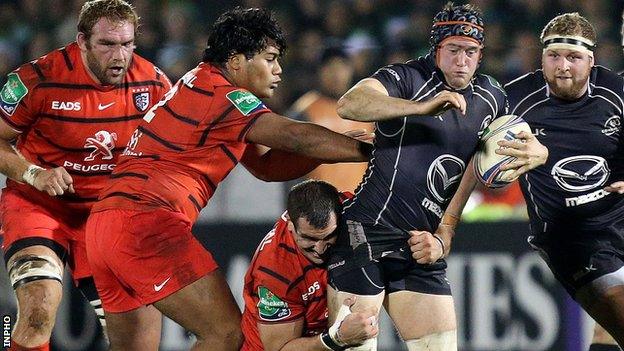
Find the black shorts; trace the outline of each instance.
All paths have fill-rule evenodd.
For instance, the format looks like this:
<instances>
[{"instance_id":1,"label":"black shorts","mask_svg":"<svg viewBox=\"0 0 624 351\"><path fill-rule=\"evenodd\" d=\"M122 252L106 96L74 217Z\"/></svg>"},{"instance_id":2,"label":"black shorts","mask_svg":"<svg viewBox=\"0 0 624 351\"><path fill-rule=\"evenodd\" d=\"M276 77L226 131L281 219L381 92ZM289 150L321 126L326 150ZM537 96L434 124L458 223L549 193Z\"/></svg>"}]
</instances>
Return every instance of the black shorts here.
<instances>
[{"instance_id":1,"label":"black shorts","mask_svg":"<svg viewBox=\"0 0 624 351\"><path fill-rule=\"evenodd\" d=\"M410 291L438 295L451 295L451 288L445 272L446 264L441 262L431 265L422 265L411 259L385 257L378 260L370 262L363 267L339 274L329 272L329 283L335 290L360 295L376 295L383 291L387 294L399 291Z\"/></svg>"},{"instance_id":2,"label":"black shorts","mask_svg":"<svg viewBox=\"0 0 624 351\"><path fill-rule=\"evenodd\" d=\"M359 295L376 295L383 291L390 293L403 290L440 295L451 295L450 285L446 277L446 262L442 259L432 264L419 264L413 259L407 242L409 234L405 231L388 228L381 226L368 226L355 222L348 222L343 219L340 224L340 232L336 244L332 249L331 257L328 263L329 281L334 289Z\"/></svg>"},{"instance_id":3,"label":"black shorts","mask_svg":"<svg viewBox=\"0 0 624 351\"><path fill-rule=\"evenodd\" d=\"M624 218L607 226L600 230L583 230L573 226L555 225L549 223L544 230L543 224L532 224L534 235L529 238L529 242L540 254L545 260L554 274L573 298L577 298L577 292L590 283L608 274L615 272L624 266ZM539 226L540 230L534 230Z\"/></svg>"}]
</instances>

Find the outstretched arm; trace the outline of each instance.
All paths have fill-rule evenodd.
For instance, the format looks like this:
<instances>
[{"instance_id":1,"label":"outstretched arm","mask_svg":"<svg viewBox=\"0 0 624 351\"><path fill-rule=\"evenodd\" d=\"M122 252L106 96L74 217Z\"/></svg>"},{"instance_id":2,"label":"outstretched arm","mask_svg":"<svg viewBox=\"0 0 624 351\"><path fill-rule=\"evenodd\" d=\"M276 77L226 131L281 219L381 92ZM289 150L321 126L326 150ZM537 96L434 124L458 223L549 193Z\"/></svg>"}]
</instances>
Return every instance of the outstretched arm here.
<instances>
[{"instance_id":1,"label":"outstretched arm","mask_svg":"<svg viewBox=\"0 0 624 351\"><path fill-rule=\"evenodd\" d=\"M250 173L260 180L267 181L286 181L299 178L309 173L322 163L321 161L303 156L293 153L280 150L271 149L265 146L257 144L249 144L246 149L240 161Z\"/></svg>"},{"instance_id":2,"label":"outstretched arm","mask_svg":"<svg viewBox=\"0 0 624 351\"><path fill-rule=\"evenodd\" d=\"M344 162L359 162L368 161L370 153L372 149L371 145L334 132L326 128L310 123L297 121L272 113L266 113L261 115L250 129L246 136L248 142L264 145L271 148L301 155L310 158L316 159L325 163Z\"/></svg>"},{"instance_id":3,"label":"outstretched arm","mask_svg":"<svg viewBox=\"0 0 624 351\"><path fill-rule=\"evenodd\" d=\"M440 114L451 108L458 108L464 115L466 110L466 103L464 97L458 93L447 91L443 91L437 94L434 98L422 102L418 102L389 96L388 92L381 82L373 78L366 78L359 82L342 96L338 103L337 112L342 118L347 119L366 122L387 120L407 116L415 115L428 116Z\"/></svg>"}]
</instances>

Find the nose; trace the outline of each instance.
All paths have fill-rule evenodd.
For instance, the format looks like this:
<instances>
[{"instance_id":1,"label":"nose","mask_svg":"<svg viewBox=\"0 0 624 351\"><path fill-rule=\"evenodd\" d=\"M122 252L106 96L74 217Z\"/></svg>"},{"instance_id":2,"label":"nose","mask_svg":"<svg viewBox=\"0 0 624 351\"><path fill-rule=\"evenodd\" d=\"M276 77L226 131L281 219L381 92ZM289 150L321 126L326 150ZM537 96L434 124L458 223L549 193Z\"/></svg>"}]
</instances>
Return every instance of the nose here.
<instances>
[{"instance_id":1,"label":"nose","mask_svg":"<svg viewBox=\"0 0 624 351\"><path fill-rule=\"evenodd\" d=\"M467 55L465 51L464 50L460 50L460 52L457 56L457 65L460 66L465 66L466 64Z\"/></svg>"},{"instance_id":2,"label":"nose","mask_svg":"<svg viewBox=\"0 0 624 351\"><path fill-rule=\"evenodd\" d=\"M558 68L563 71L566 71L570 69L570 64L568 60L564 58L561 58L559 63L558 61Z\"/></svg>"},{"instance_id":3,"label":"nose","mask_svg":"<svg viewBox=\"0 0 624 351\"><path fill-rule=\"evenodd\" d=\"M113 48L112 53L112 59L116 61L125 61L124 50L126 49L122 46L124 45L117 45Z\"/></svg>"},{"instance_id":4,"label":"nose","mask_svg":"<svg viewBox=\"0 0 624 351\"><path fill-rule=\"evenodd\" d=\"M278 60L276 60L276 64L275 64L273 72L274 70L274 75L281 75L282 71L282 68Z\"/></svg>"},{"instance_id":5,"label":"nose","mask_svg":"<svg viewBox=\"0 0 624 351\"><path fill-rule=\"evenodd\" d=\"M315 252L319 254L319 255L322 254L326 251L328 246L327 242L320 240L321 241L316 242L314 246L314 248Z\"/></svg>"}]
</instances>

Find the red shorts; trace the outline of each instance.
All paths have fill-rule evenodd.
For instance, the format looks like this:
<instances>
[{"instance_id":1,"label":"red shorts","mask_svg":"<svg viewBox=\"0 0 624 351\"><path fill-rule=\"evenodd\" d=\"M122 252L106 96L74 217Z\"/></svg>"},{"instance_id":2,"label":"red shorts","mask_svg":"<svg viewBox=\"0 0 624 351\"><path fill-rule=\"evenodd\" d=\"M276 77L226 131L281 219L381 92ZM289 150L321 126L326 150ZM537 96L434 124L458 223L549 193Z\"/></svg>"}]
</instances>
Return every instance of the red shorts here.
<instances>
[{"instance_id":1,"label":"red shorts","mask_svg":"<svg viewBox=\"0 0 624 351\"><path fill-rule=\"evenodd\" d=\"M86 235L88 258L92 268L96 286L105 312L126 312L158 301L172 294L218 268L217 264L210 253L197 241L191 232L191 223L184 215L164 209L148 210L111 209L92 213L87 223Z\"/></svg>"},{"instance_id":2,"label":"red shorts","mask_svg":"<svg viewBox=\"0 0 624 351\"><path fill-rule=\"evenodd\" d=\"M35 245L42 245L51 248L63 261L67 261L71 270L75 283L79 279L92 276L87 260L85 241L85 228L87 216L82 214L68 212L63 208L54 208L48 204L44 206L33 201L17 190L4 188L0 201L0 220L2 224L2 232L3 238L2 247L6 260L16 252L23 248Z\"/></svg>"}]
</instances>

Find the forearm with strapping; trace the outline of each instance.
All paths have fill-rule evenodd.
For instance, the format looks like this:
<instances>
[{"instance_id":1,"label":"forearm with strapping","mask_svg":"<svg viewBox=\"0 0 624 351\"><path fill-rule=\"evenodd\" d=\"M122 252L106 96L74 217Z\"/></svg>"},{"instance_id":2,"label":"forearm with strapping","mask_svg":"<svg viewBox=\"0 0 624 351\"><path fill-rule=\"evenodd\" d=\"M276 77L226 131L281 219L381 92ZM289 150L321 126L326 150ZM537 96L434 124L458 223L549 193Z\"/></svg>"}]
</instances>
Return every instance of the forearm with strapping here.
<instances>
[{"instance_id":1,"label":"forearm with strapping","mask_svg":"<svg viewBox=\"0 0 624 351\"><path fill-rule=\"evenodd\" d=\"M468 165L467 170L462 178L458 189L452 198L441 219L440 226L448 226L452 229L451 233L453 233L455 228L459 224L463 210L470 196L476 185L476 181L477 181L472 168L472 161ZM449 254L452 237L448 238L440 238L444 241L445 249L445 256Z\"/></svg>"},{"instance_id":2,"label":"forearm with strapping","mask_svg":"<svg viewBox=\"0 0 624 351\"><path fill-rule=\"evenodd\" d=\"M6 139L0 139L0 172L9 178L19 182L23 182L23 175L30 165L32 165L31 163L19 155Z\"/></svg>"}]
</instances>

